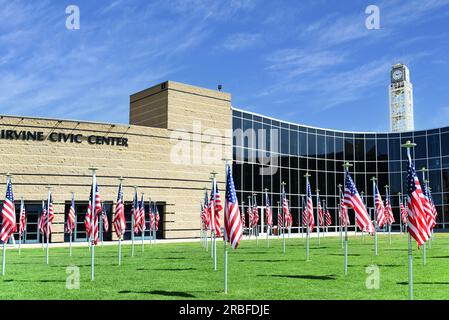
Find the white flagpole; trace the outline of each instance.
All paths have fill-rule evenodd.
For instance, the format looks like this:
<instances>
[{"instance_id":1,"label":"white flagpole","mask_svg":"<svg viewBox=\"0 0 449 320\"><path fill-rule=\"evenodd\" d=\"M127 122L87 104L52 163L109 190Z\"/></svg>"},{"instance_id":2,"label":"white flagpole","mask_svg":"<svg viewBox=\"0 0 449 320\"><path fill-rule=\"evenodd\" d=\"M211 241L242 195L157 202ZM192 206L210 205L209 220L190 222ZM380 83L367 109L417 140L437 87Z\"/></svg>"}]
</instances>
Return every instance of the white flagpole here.
<instances>
[{"instance_id":1,"label":"white flagpole","mask_svg":"<svg viewBox=\"0 0 449 320\"><path fill-rule=\"evenodd\" d=\"M347 227L347 223L345 223L345 237L344 260L344 272L346 276L348 273L348 240ZM345 162L344 166L343 164L344 170L344 175L345 185L346 183L347 172L352 165L347 162ZM356 222L355 223L355 230L357 229Z\"/></svg>"},{"instance_id":2,"label":"white flagpole","mask_svg":"<svg viewBox=\"0 0 449 320\"><path fill-rule=\"evenodd\" d=\"M280 238L280 234L282 229L280 226L279 221L278 222L278 239ZM278 203L277 209L277 213L279 218L280 207L280 203L278 200L277 205Z\"/></svg>"},{"instance_id":3,"label":"white flagpole","mask_svg":"<svg viewBox=\"0 0 449 320\"><path fill-rule=\"evenodd\" d=\"M227 240L226 226L224 226L224 233L223 237L224 249L224 293L227 294L228 292L228 257ZM227 170L228 162L233 160L229 159L222 159L225 163L225 182L227 179ZM225 198L224 200L225 204L225 212L226 210L226 204L227 202ZM226 199L226 194L227 190L225 188L225 197ZM226 214L226 212L223 213Z\"/></svg>"},{"instance_id":4,"label":"white flagpole","mask_svg":"<svg viewBox=\"0 0 449 320\"><path fill-rule=\"evenodd\" d=\"M144 245L145 229L145 222L142 227L141 233L142 239L142 254L144 251ZM143 201L143 203L144 207L142 208L143 216L143 221L145 221L145 201ZM142 193L142 199L144 199L144 193Z\"/></svg>"},{"instance_id":5,"label":"white flagpole","mask_svg":"<svg viewBox=\"0 0 449 320\"><path fill-rule=\"evenodd\" d=\"M70 240L69 247L69 255L71 258L72 254L72 243L73 231L75 230L71 229L69 235ZM74 192L71 192L72 196L72 201L74 198ZM76 218L76 211L75 213L75 220ZM76 226L76 221L75 224ZM74 204L74 201L73 202ZM74 209L75 211L75 208Z\"/></svg>"},{"instance_id":6,"label":"white flagpole","mask_svg":"<svg viewBox=\"0 0 449 320\"><path fill-rule=\"evenodd\" d=\"M307 231L306 238L306 261L310 261L310 217L308 212L307 215L307 222L306 233ZM307 172L304 176L306 179L306 202L304 208L303 206L303 210L308 210L308 201L307 196L308 198L308 192L309 178L311 175ZM313 217L313 213L312 211L312 215Z\"/></svg>"},{"instance_id":7,"label":"white flagpole","mask_svg":"<svg viewBox=\"0 0 449 320\"><path fill-rule=\"evenodd\" d=\"M134 233L135 219L136 211L135 213L136 207L134 207L134 210L132 217L131 235L132 239L132 257L134 257L135 248L134 241ZM134 187L133 205L134 206L134 202L135 200L138 204L137 190L137 186L135 186Z\"/></svg>"},{"instance_id":8,"label":"white flagpole","mask_svg":"<svg viewBox=\"0 0 449 320\"><path fill-rule=\"evenodd\" d=\"M100 233L101 245L103 248L103 221L102 217L103 216L99 217L100 222L99 220L100 227L99 225L100 231L99 229ZM104 207L102 204L102 212Z\"/></svg>"},{"instance_id":9,"label":"white flagpole","mask_svg":"<svg viewBox=\"0 0 449 320\"><path fill-rule=\"evenodd\" d=\"M410 232L408 232L408 247L409 277L409 299L412 300L414 299L413 294L413 263L412 246L412 242ZM416 147L416 144L411 142L412 141L407 141L406 143L402 145L402 147L407 149L407 153L408 159L411 159L411 148Z\"/></svg>"},{"instance_id":10,"label":"white flagpole","mask_svg":"<svg viewBox=\"0 0 449 320\"><path fill-rule=\"evenodd\" d=\"M268 218L267 216L266 227L266 244L268 249L269 247L269 232L271 228L270 227L268 223ZM265 212L260 214L266 214L267 210L266 204L266 198L268 197L268 193L269 189L267 188L264 189L265 193L265 204L264 209L265 207ZM271 202L270 200L270 204L271 206ZM271 207L270 210L271 212Z\"/></svg>"},{"instance_id":11,"label":"white flagpole","mask_svg":"<svg viewBox=\"0 0 449 320\"><path fill-rule=\"evenodd\" d=\"M428 186L426 178L426 172L429 170L424 167L420 170L422 172L423 180L424 185L425 183L426 191L428 187ZM427 265L426 264L426 251L427 243L424 243L423 248L423 266ZM424 195L425 197L428 195Z\"/></svg>"},{"instance_id":12,"label":"white flagpole","mask_svg":"<svg viewBox=\"0 0 449 320\"><path fill-rule=\"evenodd\" d=\"M286 251L286 246L285 231L285 227L286 223L285 218L285 213L283 209L284 204L283 203L284 199L282 198L283 194L281 192L282 207L283 223L282 227L283 231L283 252L285 255ZM281 184L281 185L283 188L283 192L285 192L284 186L287 184L283 181Z\"/></svg>"},{"instance_id":13,"label":"white flagpole","mask_svg":"<svg viewBox=\"0 0 449 320\"><path fill-rule=\"evenodd\" d=\"M213 251L214 267L214 271L217 271L217 252L216 235L216 231L214 231L213 234ZM213 202L214 208L215 206L216 196L216 189L217 191L216 184L216 177L217 173L216 172L212 172L213 182L213 190L214 204ZM215 207L214 209L213 211L214 215L215 215ZM215 223L215 221L214 219L214 223ZM215 216L214 216L214 218L215 219Z\"/></svg>"},{"instance_id":14,"label":"white flagpole","mask_svg":"<svg viewBox=\"0 0 449 320\"><path fill-rule=\"evenodd\" d=\"M118 265L121 266L122 254L122 238L125 231L125 230L121 230L119 237L118 259ZM120 200L124 209L123 194L123 186L122 184L124 180L123 176L118 179L119 181L119 194L121 198ZM126 222L125 224L125 228L126 230Z\"/></svg>"},{"instance_id":15,"label":"white flagpole","mask_svg":"<svg viewBox=\"0 0 449 320\"><path fill-rule=\"evenodd\" d=\"M375 256L379 255L378 254L378 244L377 225L377 221L378 217L377 217L376 198L376 184L377 178L373 176L371 180L373 184L373 195L374 213L374 233L375 251Z\"/></svg>"},{"instance_id":16,"label":"white flagpole","mask_svg":"<svg viewBox=\"0 0 449 320\"><path fill-rule=\"evenodd\" d=\"M94 243L95 237L94 232L95 234L94 226L95 228L95 223L94 225L96 214L96 187L97 183L96 178L96 172L97 168L92 167L88 169L92 171L92 187L91 208L91 230L90 234L91 250L91 281L94 281L95 259L95 247Z\"/></svg>"},{"instance_id":17,"label":"white flagpole","mask_svg":"<svg viewBox=\"0 0 449 320\"><path fill-rule=\"evenodd\" d=\"M386 196L390 204L391 209L392 207L392 205L391 200L389 194L389 189L390 189L389 185L387 185L385 186ZM389 242L390 246L392 244L391 237L391 222L389 217L388 230L388 234Z\"/></svg>"},{"instance_id":18,"label":"white flagpole","mask_svg":"<svg viewBox=\"0 0 449 320\"><path fill-rule=\"evenodd\" d=\"M47 218L46 231L46 263L48 266L49 262L49 236L50 238L49 231L49 220L50 210L51 192L51 188L52 187L48 186L48 190L47 207L47 215L46 220Z\"/></svg>"},{"instance_id":19,"label":"white flagpole","mask_svg":"<svg viewBox=\"0 0 449 320\"><path fill-rule=\"evenodd\" d=\"M400 237L402 240L403 232L402 215L401 205L402 203L402 194L400 191L398 194L399 205L399 209L400 213L399 214L400 230Z\"/></svg>"},{"instance_id":20,"label":"white flagpole","mask_svg":"<svg viewBox=\"0 0 449 320\"><path fill-rule=\"evenodd\" d=\"M24 201L22 196L21 198L21 205L19 219L19 230L20 232L21 220L22 214L24 207ZM21 246L22 238L22 234L19 233L19 255L21 255Z\"/></svg>"},{"instance_id":21,"label":"white flagpole","mask_svg":"<svg viewBox=\"0 0 449 320\"><path fill-rule=\"evenodd\" d=\"M320 246L320 224L319 213L320 201L320 194L319 196L320 191L317 187L316 191L317 205L317 225L316 223L317 228L318 246Z\"/></svg>"},{"instance_id":22,"label":"white flagpole","mask_svg":"<svg viewBox=\"0 0 449 320\"><path fill-rule=\"evenodd\" d=\"M343 211L342 213L342 208L341 203L342 205L342 199L341 197L342 193L342 189L343 185L339 184L337 186L339 190L339 202L338 206L339 216L339 220L340 228L339 226L340 233L340 237L342 249L344 248L343 231L342 221L342 217Z\"/></svg>"},{"instance_id":23,"label":"white flagpole","mask_svg":"<svg viewBox=\"0 0 449 320\"><path fill-rule=\"evenodd\" d=\"M254 233L256 238L256 244L258 248L258 225L256 224L257 225L253 226ZM257 203L256 199L255 199L257 195L254 192L253 194L254 200L253 205ZM255 207L257 211L257 215L258 213L258 207Z\"/></svg>"},{"instance_id":24,"label":"white flagpole","mask_svg":"<svg viewBox=\"0 0 449 320\"><path fill-rule=\"evenodd\" d=\"M366 204L364 200L364 191L361 191L360 193L362 202L366 207ZM364 238L364 230L362 230L361 233L361 239L363 242Z\"/></svg>"}]
</instances>

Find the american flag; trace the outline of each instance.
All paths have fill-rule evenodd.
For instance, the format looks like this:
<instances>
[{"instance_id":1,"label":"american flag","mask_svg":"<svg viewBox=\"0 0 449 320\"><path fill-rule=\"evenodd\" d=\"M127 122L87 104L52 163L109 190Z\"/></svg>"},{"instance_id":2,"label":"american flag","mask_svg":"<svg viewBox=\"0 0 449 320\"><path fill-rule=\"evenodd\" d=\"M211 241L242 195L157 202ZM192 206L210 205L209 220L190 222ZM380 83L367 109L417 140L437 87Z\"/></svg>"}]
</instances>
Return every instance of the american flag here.
<instances>
[{"instance_id":1,"label":"american flag","mask_svg":"<svg viewBox=\"0 0 449 320\"><path fill-rule=\"evenodd\" d=\"M318 201L318 218L319 226L324 226L324 219L323 212L322 208L321 203L322 202Z\"/></svg>"},{"instance_id":2,"label":"american flag","mask_svg":"<svg viewBox=\"0 0 449 320\"><path fill-rule=\"evenodd\" d=\"M306 220L308 224L309 230L312 233L315 226L315 221L313 213L313 200L312 196L310 183L308 179L307 181L306 192L306 216L307 216Z\"/></svg>"},{"instance_id":3,"label":"american flag","mask_svg":"<svg viewBox=\"0 0 449 320\"><path fill-rule=\"evenodd\" d=\"M265 194L265 211L267 226L271 226L270 227L273 225L273 221L271 207L270 201L267 191Z\"/></svg>"},{"instance_id":4,"label":"american flag","mask_svg":"<svg viewBox=\"0 0 449 320\"><path fill-rule=\"evenodd\" d=\"M360 230L372 234L374 233L374 227L371 221L365 206L350 175L348 171L346 171L345 192L344 197L344 201L345 205L351 207L355 212L355 219Z\"/></svg>"},{"instance_id":5,"label":"american flag","mask_svg":"<svg viewBox=\"0 0 449 320\"><path fill-rule=\"evenodd\" d=\"M39 229L41 234L44 234L44 227L46 219L46 213L45 202L43 199L42 204L41 215L39 219Z\"/></svg>"},{"instance_id":6,"label":"american flag","mask_svg":"<svg viewBox=\"0 0 449 320\"><path fill-rule=\"evenodd\" d=\"M395 221L392 208L390 199L389 195L387 195L385 209L387 221L388 224L392 225Z\"/></svg>"},{"instance_id":7,"label":"american flag","mask_svg":"<svg viewBox=\"0 0 449 320\"><path fill-rule=\"evenodd\" d=\"M154 205L155 213L155 230L157 231L159 230L159 226L160 216L158 210L156 202Z\"/></svg>"},{"instance_id":8,"label":"american flag","mask_svg":"<svg viewBox=\"0 0 449 320\"><path fill-rule=\"evenodd\" d=\"M209 204L207 189L205 192L204 202L201 207L201 214L202 226L203 230L208 230L210 226L210 219L208 211ZM151 208L150 211L151 213Z\"/></svg>"},{"instance_id":9,"label":"american flag","mask_svg":"<svg viewBox=\"0 0 449 320\"><path fill-rule=\"evenodd\" d=\"M139 228L141 232L144 232L146 229L145 213L145 209L144 194L141 195L140 210L140 223Z\"/></svg>"},{"instance_id":10,"label":"american flag","mask_svg":"<svg viewBox=\"0 0 449 320\"><path fill-rule=\"evenodd\" d=\"M99 235L99 216L102 210L101 204L101 200L98 186L95 181L95 185L91 188L95 190L94 200L95 202L95 207L92 211L92 190L89 199L89 203L87 212L85 218L86 234L94 246L98 243Z\"/></svg>"},{"instance_id":11,"label":"american flag","mask_svg":"<svg viewBox=\"0 0 449 320\"><path fill-rule=\"evenodd\" d=\"M432 210L432 213L434 217L434 223L432 227L431 225L432 230L436 225L437 219L437 215L438 215L436 207L432 197L430 188L431 187L427 188L428 196Z\"/></svg>"},{"instance_id":12,"label":"american flag","mask_svg":"<svg viewBox=\"0 0 449 320\"><path fill-rule=\"evenodd\" d=\"M233 249L237 248L242 238L243 232L242 225L240 219L240 215L238 201L236 194L235 187L232 175L230 166L228 164L227 168L226 189L226 196L224 216L225 237L225 241L228 241L231 245Z\"/></svg>"},{"instance_id":13,"label":"american flag","mask_svg":"<svg viewBox=\"0 0 449 320\"><path fill-rule=\"evenodd\" d=\"M52 234L52 223L54 219L54 210L52 196L51 191L49 191L49 204L47 200L47 207L45 216L43 218L42 224L43 232L47 237Z\"/></svg>"},{"instance_id":14,"label":"american flag","mask_svg":"<svg viewBox=\"0 0 449 320\"><path fill-rule=\"evenodd\" d=\"M253 226L253 220L254 220L252 207L250 198L248 198L248 203L247 212L248 216L249 228L252 228Z\"/></svg>"},{"instance_id":15,"label":"american flag","mask_svg":"<svg viewBox=\"0 0 449 320\"><path fill-rule=\"evenodd\" d=\"M123 194L123 190L122 183L120 183L118 190L117 200L115 208L114 218L113 219L113 223L116 234L119 239L121 239L124 234L126 227L126 222L124 213Z\"/></svg>"},{"instance_id":16,"label":"american flag","mask_svg":"<svg viewBox=\"0 0 449 320\"><path fill-rule=\"evenodd\" d=\"M0 241L5 244L9 239L12 234L16 231L16 217L14 199L11 180L9 176L7 179L7 186L6 195L5 199L3 203L2 214L2 227L0 235Z\"/></svg>"},{"instance_id":17,"label":"american flag","mask_svg":"<svg viewBox=\"0 0 449 320\"><path fill-rule=\"evenodd\" d=\"M67 233L72 234L74 230L75 226L75 213L76 215L75 209L75 205L74 196L72 195L71 203L68 214L67 218L66 231Z\"/></svg>"},{"instance_id":18,"label":"american flag","mask_svg":"<svg viewBox=\"0 0 449 320\"><path fill-rule=\"evenodd\" d=\"M386 211L382 198L379 191L376 183L375 207L376 206L377 226L381 229L387 221Z\"/></svg>"},{"instance_id":19,"label":"american flag","mask_svg":"<svg viewBox=\"0 0 449 320\"><path fill-rule=\"evenodd\" d=\"M279 209L279 204L278 206L278 228L283 228L284 226L282 211L280 210Z\"/></svg>"},{"instance_id":20,"label":"american flag","mask_svg":"<svg viewBox=\"0 0 449 320\"><path fill-rule=\"evenodd\" d=\"M108 232L109 228L109 224L107 216L107 212L104 205L103 206L102 211L101 216L102 214L103 228L104 232Z\"/></svg>"},{"instance_id":21,"label":"american flag","mask_svg":"<svg viewBox=\"0 0 449 320\"><path fill-rule=\"evenodd\" d=\"M155 217L153 205L154 204L150 203L149 214L150 225L150 229L151 231L155 230Z\"/></svg>"},{"instance_id":22,"label":"american flag","mask_svg":"<svg viewBox=\"0 0 449 320\"><path fill-rule=\"evenodd\" d=\"M325 219L326 225L327 227L331 226L332 222L331 216L328 208L326 207L325 215Z\"/></svg>"},{"instance_id":23,"label":"american flag","mask_svg":"<svg viewBox=\"0 0 449 320\"><path fill-rule=\"evenodd\" d=\"M422 245L429 239L430 235L430 231L426 221L426 215L425 210L423 206L424 196L421 188L420 183L417 177L415 168L409 154L408 165L407 177L408 189L407 201L408 211L408 220L407 224L410 235L415 239L418 244L418 248Z\"/></svg>"},{"instance_id":24,"label":"american flag","mask_svg":"<svg viewBox=\"0 0 449 320\"><path fill-rule=\"evenodd\" d=\"M303 227L307 227L308 223L308 215L306 207L306 204L303 198L302 199L302 222Z\"/></svg>"},{"instance_id":25,"label":"american flag","mask_svg":"<svg viewBox=\"0 0 449 320\"><path fill-rule=\"evenodd\" d=\"M241 218L242 228L244 229L246 228L246 224L245 209L243 205L242 207L241 214Z\"/></svg>"},{"instance_id":26,"label":"american flag","mask_svg":"<svg viewBox=\"0 0 449 320\"><path fill-rule=\"evenodd\" d=\"M20 215L19 220L19 235L22 237L26 229L26 214L25 207L23 199L21 201Z\"/></svg>"},{"instance_id":27,"label":"american flag","mask_svg":"<svg viewBox=\"0 0 449 320\"><path fill-rule=\"evenodd\" d=\"M134 220L134 232L136 235L139 231L141 215L140 217L140 211L138 197L137 191L135 190L132 207L131 210L131 214Z\"/></svg>"},{"instance_id":28,"label":"american flag","mask_svg":"<svg viewBox=\"0 0 449 320\"><path fill-rule=\"evenodd\" d=\"M427 224L429 227L430 231L432 231L436 223L433 211L432 204L429 197L428 190L426 183L424 183L423 187L423 191L424 197L423 206L425 210L426 216L426 220Z\"/></svg>"},{"instance_id":29,"label":"american flag","mask_svg":"<svg viewBox=\"0 0 449 320\"><path fill-rule=\"evenodd\" d=\"M408 214L408 212L403 203L400 204L401 218L403 223L406 224L407 224Z\"/></svg>"},{"instance_id":30,"label":"american flag","mask_svg":"<svg viewBox=\"0 0 449 320\"><path fill-rule=\"evenodd\" d=\"M287 198L284 187L282 187L282 201L283 199L282 205L282 209L284 214L285 226L285 227L290 228L292 224L292 218L290 214L290 211Z\"/></svg>"},{"instance_id":31,"label":"american flag","mask_svg":"<svg viewBox=\"0 0 449 320\"><path fill-rule=\"evenodd\" d=\"M347 226L351 223L350 222L347 209L344 203L344 199L342 199L342 201L340 205L340 225L343 226Z\"/></svg>"},{"instance_id":32,"label":"american flag","mask_svg":"<svg viewBox=\"0 0 449 320\"><path fill-rule=\"evenodd\" d=\"M217 237L221 237L221 227L219 221L220 217L219 212L223 209L220 196L215 178L214 178L212 183L212 187L210 203L211 228L211 231L214 232Z\"/></svg>"},{"instance_id":33,"label":"american flag","mask_svg":"<svg viewBox=\"0 0 449 320\"><path fill-rule=\"evenodd\" d=\"M258 206L256 201L256 197L255 195L253 199L252 216L253 219L252 224L252 228L257 227L259 220Z\"/></svg>"}]
</instances>

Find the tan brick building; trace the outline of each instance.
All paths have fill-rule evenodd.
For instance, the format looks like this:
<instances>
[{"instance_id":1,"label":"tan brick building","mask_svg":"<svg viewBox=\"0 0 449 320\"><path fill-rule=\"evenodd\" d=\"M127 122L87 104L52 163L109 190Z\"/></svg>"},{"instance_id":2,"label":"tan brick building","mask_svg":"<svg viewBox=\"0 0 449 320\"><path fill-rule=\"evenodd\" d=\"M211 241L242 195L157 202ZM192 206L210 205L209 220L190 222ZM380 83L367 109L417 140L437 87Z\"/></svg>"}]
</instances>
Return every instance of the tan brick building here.
<instances>
[{"instance_id":1,"label":"tan brick building","mask_svg":"<svg viewBox=\"0 0 449 320\"><path fill-rule=\"evenodd\" d=\"M117 195L118 177L124 177L124 201L130 203L133 197L133 186L137 186L140 200L141 193L145 193L145 201L156 201L162 217L162 229L158 237L170 238L195 237L199 236L199 208L204 186L210 189L210 173L216 170L220 189L224 190L224 159L232 158L231 113L231 98L230 94L168 81L132 95L130 99L130 124L111 124L66 120L7 116L1 116L0 124L1 173L11 172L16 206L22 196L28 211L28 229L27 242L37 242L37 218L40 214L41 203L47 196L47 187L51 185L56 213L52 242L64 242L64 222L73 191L77 202L77 238L81 241L86 236L82 224L89 195L91 182L90 166L98 167L97 174L101 197L108 206L109 218ZM107 238L114 238L111 231ZM2 196L6 193L3 186ZM5 176L1 185L5 185ZM215 159L208 159L211 154ZM130 221L129 211L127 216Z\"/></svg>"}]
</instances>

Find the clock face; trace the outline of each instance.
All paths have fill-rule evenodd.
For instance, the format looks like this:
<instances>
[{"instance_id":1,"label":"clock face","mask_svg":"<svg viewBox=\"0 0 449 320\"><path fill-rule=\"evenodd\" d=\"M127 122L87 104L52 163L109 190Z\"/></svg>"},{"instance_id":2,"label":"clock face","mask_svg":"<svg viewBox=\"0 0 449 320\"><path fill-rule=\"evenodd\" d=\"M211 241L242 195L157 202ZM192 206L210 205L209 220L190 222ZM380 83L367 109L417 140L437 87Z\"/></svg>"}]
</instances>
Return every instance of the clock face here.
<instances>
[{"instance_id":1,"label":"clock face","mask_svg":"<svg viewBox=\"0 0 449 320\"><path fill-rule=\"evenodd\" d=\"M395 79L396 81L402 79L403 74L402 70L398 69L394 71L392 75L394 81Z\"/></svg>"}]
</instances>

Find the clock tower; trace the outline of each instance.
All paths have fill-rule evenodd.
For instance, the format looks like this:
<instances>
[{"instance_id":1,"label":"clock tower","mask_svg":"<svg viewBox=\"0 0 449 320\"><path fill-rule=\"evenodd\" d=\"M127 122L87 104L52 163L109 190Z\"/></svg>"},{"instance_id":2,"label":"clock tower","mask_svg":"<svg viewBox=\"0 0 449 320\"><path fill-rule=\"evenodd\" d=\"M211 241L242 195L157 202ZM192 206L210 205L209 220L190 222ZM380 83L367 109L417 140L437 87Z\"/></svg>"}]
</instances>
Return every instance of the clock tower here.
<instances>
[{"instance_id":1,"label":"clock tower","mask_svg":"<svg viewBox=\"0 0 449 320\"><path fill-rule=\"evenodd\" d=\"M390 119L390 132L399 132L414 131L413 99L413 87L410 81L410 73L408 67L403 64L397 64L392 67L391 74L391 83L389 89Z\"/></svg>"}]
</instances>

